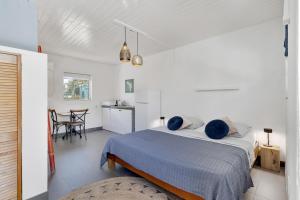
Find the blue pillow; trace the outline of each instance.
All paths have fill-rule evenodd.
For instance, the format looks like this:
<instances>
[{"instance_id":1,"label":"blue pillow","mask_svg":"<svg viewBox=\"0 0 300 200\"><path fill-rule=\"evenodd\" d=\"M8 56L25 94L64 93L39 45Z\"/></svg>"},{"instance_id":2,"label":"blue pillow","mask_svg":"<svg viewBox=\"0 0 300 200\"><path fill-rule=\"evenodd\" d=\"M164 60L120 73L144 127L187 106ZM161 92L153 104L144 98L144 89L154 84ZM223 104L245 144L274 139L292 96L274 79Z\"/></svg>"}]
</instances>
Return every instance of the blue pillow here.
<instances>
[{"instance_id":1,"label":"blue pillow","mask_svg":"<svg viewBox=\"0 0 300 200\"><path fill-rule=\"evenodd\" d=\"M177 130L182 126L183 122L183 118L178 116L175 116L171 118L168 122L167 126L169 130L173 130L173 131Z\"/></svg>"},{"instance_id":2,"label":"blue pillow","mask_svg":"<svg viewBox=\"0 0 300 200\"><path fill-rule=\"evenodd\" d=\"M207 124L205 128L205 132L208 137L212 139L221 139L228 135L229 131L229 127L224 121L220 120L212 120Z\"/></svg>"}]
</instances>

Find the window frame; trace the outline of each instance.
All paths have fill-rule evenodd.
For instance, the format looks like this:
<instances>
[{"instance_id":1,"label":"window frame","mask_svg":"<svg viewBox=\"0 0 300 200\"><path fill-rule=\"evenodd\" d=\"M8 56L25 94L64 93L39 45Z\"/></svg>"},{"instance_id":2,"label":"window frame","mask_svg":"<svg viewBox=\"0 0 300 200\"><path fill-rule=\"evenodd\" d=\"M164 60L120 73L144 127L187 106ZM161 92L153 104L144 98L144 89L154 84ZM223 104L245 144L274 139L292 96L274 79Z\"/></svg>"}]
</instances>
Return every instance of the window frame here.
<instances>
[{"instance_id":1,"label":"window frame","mask_svg":"<svg viewBox=\"0 0 300 200\"><path fill-rule=\"evenodd\" d=\"M64 89L63 94L63 100L66 101L92 101L92 76L90 74L86 74L71 72L64 72L63 75L63 91ZM88 99L66 99L64 93L65 95L65 82L64 84L65 77L72 77L73 74L74 78L76 76L85 76L90 78L86 79L82 78L82 80L88 80L89 82L89 92Z\"/></svg>"}]
</instances>

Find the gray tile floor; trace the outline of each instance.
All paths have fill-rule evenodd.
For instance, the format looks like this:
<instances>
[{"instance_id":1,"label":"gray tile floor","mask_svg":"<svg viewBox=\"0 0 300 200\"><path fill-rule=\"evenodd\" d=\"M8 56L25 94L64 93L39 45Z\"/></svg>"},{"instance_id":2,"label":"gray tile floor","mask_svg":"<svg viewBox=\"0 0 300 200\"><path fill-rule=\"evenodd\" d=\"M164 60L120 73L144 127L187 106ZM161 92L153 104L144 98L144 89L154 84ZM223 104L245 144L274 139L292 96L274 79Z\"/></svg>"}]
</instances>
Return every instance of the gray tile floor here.
<instances>
[{"instance_id":1,"label":"gray tile floor","mask_svg":"<svg viewBox=\"0 0 300 200\"><path fill-rule=\"evenodd\" d=\"M253 188L249 189L245 196L245 200L287 200L286 188L284 172L283 168L280 173L275 173L258 168L260 167L256 167L251 170L251 176L253 180L254 184Z\"/></svg>"},{"instance_id":2,"label":"gray tile floor","mask_svg":"<svg viewBox=\"0 0 300 200\"><path fill-rule=\"evenodd\" d=\"M70 140L63 140L59 137L54 145L55 150L56 170L55 174L53 176L49 176L48 180L48 184L49 200L56 200L63 196L67 194L71 191L81 186L95 182L100 180L117 176L130 175L134 175L123 168L119 167L114 171L107 170L107 166L100 168L99 164L102 150L107 140L112 134L106 131L100 131L87 134L88 139L86 142L84 138L80 139L79 136L72 137L72 143L70 143Z\"/></svg>"},{"instance_id":3,"label":"gray tile floor","mask_svg":"<svg viewBox=\"0 0 300 200\"><path fill-rule=\"evenodd\" d=\"M129 175L135 175L123 168L119 167L114 171L109 171L105 165L103 169L99 167L99 163L101 152L106 141L112 134L107 131L96 131L98 132L87 133L88 141L74 137L72 143L59 138L55 144L56 168L56 172L53 176L49 176L48 185L49 189L49 200L56 200L70 192L78 187L111 177ZM285 178L283 172L279 174L262 170L259 168L254 168L251 172L255 187L250 189L245 196L245 200L286 200L285 185Z\"/></svg>"}]
</instances>

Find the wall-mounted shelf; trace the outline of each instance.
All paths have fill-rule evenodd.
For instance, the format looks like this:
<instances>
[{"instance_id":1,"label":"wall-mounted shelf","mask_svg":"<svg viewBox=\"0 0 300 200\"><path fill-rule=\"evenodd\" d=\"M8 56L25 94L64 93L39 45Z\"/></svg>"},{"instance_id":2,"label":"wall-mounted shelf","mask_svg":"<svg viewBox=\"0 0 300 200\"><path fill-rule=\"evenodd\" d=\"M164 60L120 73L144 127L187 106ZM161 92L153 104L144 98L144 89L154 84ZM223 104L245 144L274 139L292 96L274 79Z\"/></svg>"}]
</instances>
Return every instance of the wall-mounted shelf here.
<instances>
[{"instance_id":1,"label":"wall-mounted shelf","mask_svg":"<svg viewBox=\"0 0 300 200\"><path fill-rule=\"evenodd\" d=\"M237 87L208 87L206 88L201 88L195 89L195 92L210 92L225 91L237 91L241 89Z\"/></svg>"}]
</instances>

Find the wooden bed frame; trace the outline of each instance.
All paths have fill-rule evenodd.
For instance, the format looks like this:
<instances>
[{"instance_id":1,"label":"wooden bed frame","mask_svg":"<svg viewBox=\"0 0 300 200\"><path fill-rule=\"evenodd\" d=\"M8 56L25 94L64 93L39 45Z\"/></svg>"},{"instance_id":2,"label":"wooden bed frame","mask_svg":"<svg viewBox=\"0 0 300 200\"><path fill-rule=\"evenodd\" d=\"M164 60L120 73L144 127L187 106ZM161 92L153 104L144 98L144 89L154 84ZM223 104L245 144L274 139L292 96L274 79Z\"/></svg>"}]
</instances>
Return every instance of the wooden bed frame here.
<instances>
[{"instance_id":1,"label":"wooden bed frame","mask_svg":"<svg viewBox=\"0 0 300 200\"><path fill-rule=\"evenodd\" d=\"M115 163L117 163L129 170L142 177L156 185L157 185L166 190L174 194L183 199L192 200L205 200L205 199L192 193L185 191L167 183L145 172L134 167L126 162L115 155L111 154L108 153L108 168L112 170L115 169ZM256 146L254 150L255 157L255 161L259 152L259 146Z\"/></svg>"},{"instance_id":2,"label":"wooden bed frame","mask_svg":"<svg viewBox=\"0 0 300 200\"><path fill-rule=\"evenodd\" d=\"M109 154L108 155L108 168L112 170L115 168L115 163L117 163L127 169L144 178L149 181L172 193L176 195L181 198L191 200L203 200L205 199L201 197L194 194L175 187L151 175L134 167L116 156L117 155Z\"/></svg>"}]
</instances>

